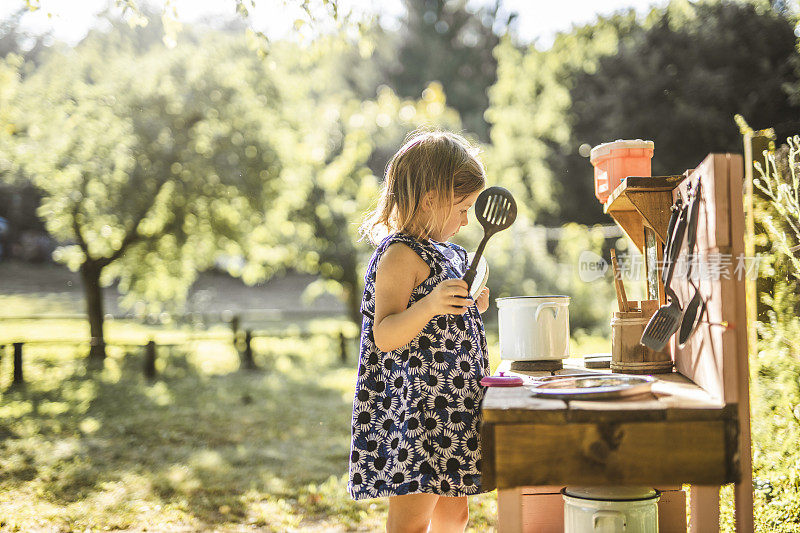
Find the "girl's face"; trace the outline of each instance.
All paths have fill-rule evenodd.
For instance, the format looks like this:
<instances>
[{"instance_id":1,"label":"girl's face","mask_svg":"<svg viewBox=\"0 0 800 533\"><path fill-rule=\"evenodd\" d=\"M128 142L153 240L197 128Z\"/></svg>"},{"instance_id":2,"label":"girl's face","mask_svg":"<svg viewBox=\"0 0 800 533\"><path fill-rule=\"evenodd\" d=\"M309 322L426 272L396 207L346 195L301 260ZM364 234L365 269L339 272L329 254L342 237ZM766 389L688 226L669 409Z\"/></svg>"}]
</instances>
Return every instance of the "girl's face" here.
<instances>
[{"instance_id":1,"label":"girl's face","mask_svg":"<svg viewBox=\"0 0 800 533\"><path fill-rule=\"evenodd\" d=\"M431 231L430 238L443 243L451 238L459 231L461 227L468 225L468 211L474 204L481 191L477 191L465 197L454 204L449 212L449 217L447 209L442 209L437 215L445 219L437 224L435 224L435 229Z\"/></svg>"}]
</instances>

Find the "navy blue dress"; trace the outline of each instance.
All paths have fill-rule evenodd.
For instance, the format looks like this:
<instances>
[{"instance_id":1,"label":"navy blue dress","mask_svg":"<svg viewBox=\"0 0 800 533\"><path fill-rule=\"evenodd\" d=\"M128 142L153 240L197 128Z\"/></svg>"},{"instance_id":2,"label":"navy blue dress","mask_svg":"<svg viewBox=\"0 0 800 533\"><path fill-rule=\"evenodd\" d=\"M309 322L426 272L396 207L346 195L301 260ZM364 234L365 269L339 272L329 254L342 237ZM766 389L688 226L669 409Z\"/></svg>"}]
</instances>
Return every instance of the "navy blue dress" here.
<instances>
[{"instance_id":1,"label":"navy blue dress","mask_svg":"<svg viewBox=\"0 0 800 533\"><path fill-rule=\"evenodd\" d=\"M431 268L429 277L411 292L409 305L421 299L445 279L462 277L468 265L466 251L456 244L420 241L399 232L389 236L380 243L370 260L365 277L365 288L361 309L363 316L357 381L353 406L351 447L348 490L353 499L360 499L420 493L428 493L446 496L464 496L481 492L481 448L480 435L481 403L486 389L478 383L489 371L485 334L481 317L474 302L463 315L438 315L408 344L390 352L382 352L375 345L373 337L375 278L378 260L390 244L403 243L416 252Z\"/></svg>"}]
</instances>

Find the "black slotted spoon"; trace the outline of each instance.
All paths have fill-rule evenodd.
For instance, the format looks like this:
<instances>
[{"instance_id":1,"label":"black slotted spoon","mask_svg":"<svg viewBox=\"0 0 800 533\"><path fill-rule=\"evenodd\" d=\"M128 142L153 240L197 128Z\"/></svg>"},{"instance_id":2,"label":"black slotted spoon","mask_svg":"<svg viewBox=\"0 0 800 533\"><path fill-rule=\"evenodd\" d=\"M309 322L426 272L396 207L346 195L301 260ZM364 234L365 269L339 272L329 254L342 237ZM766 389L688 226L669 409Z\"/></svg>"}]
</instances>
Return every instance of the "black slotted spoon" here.
<instances>
[{"instance_id":1,"label":"black slotted spoon","mask_svg":"<svg viewBox=\"0 0 800 533\"><path fill-rule=\"evenodd\" d=\"M475 204L475 216L484 229L484 236L479 245L471 263L463 277L467 284L469 290L475 278L479 261L489 238L496 233L507 228L515 221L517 213L516 203L512 195L507 189L497 186L491 186L480 193Z\"/></svg>"},{"instance_id":2,"label":"black slotted spoon","mask_svg":"<svg viewBox=\"0 0 800 533\"><path fill-rule=\"evenodd\" d=\"M663 251L664 263L662 267L661 278L662 283L666 283L666 276L668 268L669 258L671 255L671 250L674 239L673 235L676 223L682 210L683 204L682 198L679 195L677 199L670 209L671 209L671 215L668 226L667 235L667 241Z\"/></svg>"},{"instance_id":3,"label":"black slotted spoon","mask_svg":"<svg viewBox=\"0 0 800 533\"><path fill-rule=\"evenodd\" d=\"M684 346L699 323L702 314L701 305L705 307L705 302L702 301L699 285L695 285L692 279L692 271L693 263L692 256L696 242L698 223L699 207L701 200L701 185L699 179L694 188L694 197L688 217L687 232L687 246L689 257L687 275L687 279L689 283L695 290L694 294L685 307L678 334L679 346Z\"/></svg>"}]
</instances>

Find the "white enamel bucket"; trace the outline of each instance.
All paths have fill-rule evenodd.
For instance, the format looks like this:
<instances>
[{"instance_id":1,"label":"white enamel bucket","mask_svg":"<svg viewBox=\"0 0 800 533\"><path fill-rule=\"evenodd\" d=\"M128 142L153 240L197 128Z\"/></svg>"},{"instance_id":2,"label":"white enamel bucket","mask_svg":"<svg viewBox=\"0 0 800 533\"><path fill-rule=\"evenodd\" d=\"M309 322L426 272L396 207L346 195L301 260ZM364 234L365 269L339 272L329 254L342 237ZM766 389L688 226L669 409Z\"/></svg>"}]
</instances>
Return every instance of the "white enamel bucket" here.
<instances>
[{"instance_id":1,"label":"white enamel bucket","mask_svg":"<svg viewBox=\"0 0 800 533\"><path fill-rule=\"evenodd\" d=\"M585 533L589 532L608 533L658 533L658 502L660 498L660 491L647 487L565 487L562 491L564 502L564 533Z\"/></svg>"},{"instance_id":2,"label":"white enamel bucket","mask_svg":"<svg viewBox=\"0 0 800 533\"><path fill-rule=\"evenodd\" d=\"M518 361L551 360L560 360L569 357L569 296L550 295L548 296L525 296L501 298L496 299L498 310L500 353L500 359Z\"/></svg>"}]
</instances>

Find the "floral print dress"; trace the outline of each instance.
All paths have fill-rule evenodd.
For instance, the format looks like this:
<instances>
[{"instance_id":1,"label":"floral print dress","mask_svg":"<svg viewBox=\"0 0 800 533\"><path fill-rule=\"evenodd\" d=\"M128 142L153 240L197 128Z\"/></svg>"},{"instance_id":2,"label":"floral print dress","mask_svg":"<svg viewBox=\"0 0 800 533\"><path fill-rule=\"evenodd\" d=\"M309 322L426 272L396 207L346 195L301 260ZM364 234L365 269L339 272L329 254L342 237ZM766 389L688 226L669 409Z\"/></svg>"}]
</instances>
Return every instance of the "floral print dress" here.
<instances>
[{"instance_id":1,"label":"floral print dress","mask_svg":"<svg viewBox=\"0 0 800 533\"><path fill-rule=\"evenodd\" d=\"M466 251L461 247L448 242L420 241L399 232L384 239L377 248L368 265L361 308L363 316L358 372L353 408L348 491L353 499L360 499L420 493L429 493L447 496L464 496L481 492L481 452L480 433L481 405L485 390L479 382L489 371L485 334L481 318L474 301L463 315L436 315L410 343L390 352L382 352L375 346L373 334L375 279L378 260L391 244L402 243L414 250L431 268L429 277L412 291L408 306L427 295L436 285L449 278L461 278L468 267Z\"/></svg>"}]
</instances>

